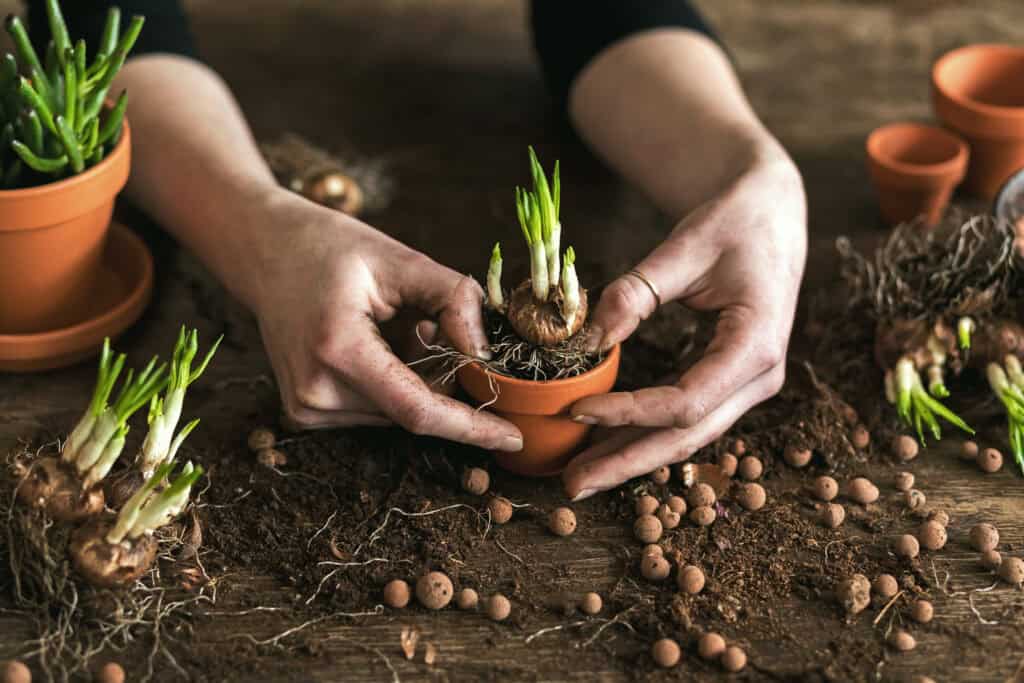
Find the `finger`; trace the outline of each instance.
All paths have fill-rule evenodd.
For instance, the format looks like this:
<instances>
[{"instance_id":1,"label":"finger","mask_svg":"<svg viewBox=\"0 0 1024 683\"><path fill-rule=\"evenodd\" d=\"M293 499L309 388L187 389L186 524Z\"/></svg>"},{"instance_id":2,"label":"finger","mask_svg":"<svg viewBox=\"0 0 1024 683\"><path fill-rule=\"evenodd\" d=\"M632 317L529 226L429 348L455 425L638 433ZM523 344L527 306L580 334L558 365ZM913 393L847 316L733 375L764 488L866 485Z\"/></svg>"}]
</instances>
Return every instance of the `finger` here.
<instances>
[{"instance_id":1,"label":"finger","mask_svg":"<svg viewBox=\"0 0 1024 683\"><path fill-rule=\"evenodd\" d=\"M602 458L624 447L630 443L651 433L653 430L649 428L631 427L601 429L592 440L592 445L577 455L573 461L580 465L593 460Z\"/></svg>"},{"instance_id":2,"label":"finger","mask_svg":"<svg viewBox=\"0 0 1024 683\"><path fill-rule=\"evenodd\" d=\"M292 432L361 426L390 426L394 424L391 420L377 413L367 413L348 411L316 411L300 408L283 413L280 419L282 426L286 431Z\"/></svg>"},{"instance_id":3,"label":"finger","mask_svg":"<svg viewBox=\"0 0 1024 683\"><path fill-rule=\"evenodd\" d=\"M784 353L784 343L778 340L774 317L749 307L734 307L724 311L719 319L714 338L702 358L680 378L675 386L647 388L632 392L619 392L582 398L569 409L573 418L583 423L610 426L628 425L674 427L685 428L697 424L742 387L779 365Z\"/></svg>"},{"instance_id":4,"label":"finger","mask_svg":"<svg viewBox=\"0 0 1024 683\"><path fill-rule=\"evenodd\" d=\"M687 295L696 287L718 258L716 240L708 239L705 234L709 230L714 230L722 220L719 202L712 202L697 209L678 225L667 240L663 242L635 267L644 277L628 274L621 276L605 288L591 318L587 340L588 347L594 350L606 350L629 337L642 320L650 316L657 307L658 297L665 304Z\"/></svg>"},{"instance_id":5,"label":"finger","mask_svg":"<svg viewBox=\"0 0 1024 683\"><path fill-rule=\"evenodd\" d=\"M344 383L367 398L397 424L414 433L435 436L491 449L516 452L522 448L522 436L513 425L486 411L476 411L463 403L431 391L419 376L394 355L379 337L368 318L348 322L344 329L352 330L334 347L319 348L320 360L336 372Z\"/></svg>"},{"instance_id":6,"label":"finger","mask_svg":"<svg viewBox=\"0 0 1024 683\"><path fill-rule=\"evenodd\" d=\"M567 494L574 500L585 498L599 491L610 489L634 477L643 475L661 466L685 460L700 448L718 438L749 409L774 394L782 383L784 368L780 365L777 369L765 374L736 393L698 424L686 429L677 428L659 429L599 457L577 458L570 462L562 476Z\"/></svg>"},{"instance_id":7,"label":"finger","mask_svg":"<svg viewBox=\"0 0 1024 683\"><path fill-rule=\"evenodd\" d=\"M483 325L482 306L484 293L480 285L472 278L440 265L423 256L421 261L406 268L400 286L400 293L404 301L437 318L444 334L459 352L486 360L490 358L489 346Z\"/></svg>"}]
</instances>

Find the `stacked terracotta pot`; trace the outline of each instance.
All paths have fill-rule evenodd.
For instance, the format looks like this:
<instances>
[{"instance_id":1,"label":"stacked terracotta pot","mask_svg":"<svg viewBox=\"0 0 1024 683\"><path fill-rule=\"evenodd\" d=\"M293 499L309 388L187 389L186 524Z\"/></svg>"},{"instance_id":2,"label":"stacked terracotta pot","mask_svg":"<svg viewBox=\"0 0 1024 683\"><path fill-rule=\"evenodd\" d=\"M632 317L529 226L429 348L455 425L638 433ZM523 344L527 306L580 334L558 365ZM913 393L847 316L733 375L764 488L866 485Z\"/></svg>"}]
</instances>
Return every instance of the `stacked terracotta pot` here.
<instances>
[{"instance_id":1,"label":"stacked terracotta pot","mask_svg":"<svg viewBox=\"0 0 1024 683\"><path fill-rule=\"evenodd\" d=\"M870 173L878 191L882 216L888 223L895 224L920 218L924 226L934 226L940 219L954 189L962 182L967 192L986 201L993 200L1010 177L1024 168L1024 48L1006 45L971 45L948 52L934 64L932 71L932 96L935 113L943 127L918 123L896 123L877 129L868 137L867 146Z\"/></svg>"}]
</instances>

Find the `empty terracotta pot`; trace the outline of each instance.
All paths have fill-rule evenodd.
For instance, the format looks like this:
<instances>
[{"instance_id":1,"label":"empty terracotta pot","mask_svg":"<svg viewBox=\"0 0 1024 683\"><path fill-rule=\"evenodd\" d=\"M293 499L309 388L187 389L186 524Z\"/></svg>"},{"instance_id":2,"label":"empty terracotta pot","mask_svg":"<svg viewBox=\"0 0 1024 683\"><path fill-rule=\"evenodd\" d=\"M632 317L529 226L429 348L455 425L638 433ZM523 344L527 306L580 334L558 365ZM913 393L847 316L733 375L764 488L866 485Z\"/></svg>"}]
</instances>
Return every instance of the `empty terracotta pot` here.
<instances>
[{"instance_id":1,"label":"empty terracotta pot","mask_svg":"<svg viewBox=\"0 0 1024 683\"><path fill-rule=\"evenodd\" d=\"M971 157L964 189L983 199L992 200L1003 183L1016 171L1024 167L1024 48L1007 45L971 45L947 53L936 62L932 70L932 95L936 115L942 123L965 138L970 146Z\"/></svg>"},{"instance_id":2,"label":"empty terracotta pot","mask_svg":"<svg viewBox=\"0 0 1024 683\"><path fill-rule=\"evenodd\" d=\"M472 363L459 370L458 377L461 385L471 397L519 428L525 444L520 452L494 452L495 458L500 466L515 473L528 476L551 476L559 474L565 467L592 427L571 420L567 409L576 401L584 397L607 392L613 387L619 369L620 349L617 344L595 368L584 374L572 378L548 381L533 381L514 378L487 370L479 364Z\"/></svg>"},{"instance_id":3,"label":"empty terracotta pot","mask_svg":"<svg viewBox=\"0 0 1024 683\"><path fill-rule=\"evenodd\" d=\"M4 266L0 271L0 334L38 333L67 326L79 321L82 310L91 310L88 305L98 273L116 196L126 183L130 165L130 131L126 121L121 138L109 155L97 165L77 175L45 185L23 189L0 191L0 251L4 256Z\"/></svg>"},{"instance_id":4,"label":"empty terracotta pot","mask_svg":"<svg viewBox=\"0 0 1024 683\"><path fill-rule=\"evenodd\" d=\"M921 217L926 226L934 226L940 219L957 184L963 179L968 163L968 149L966 143L955 135L939 127L916 123L896 123L877 128L869 136L866 144L870 174L876 187L882 216L887 222L894 225Z\"/></svg>"}]
</instances>

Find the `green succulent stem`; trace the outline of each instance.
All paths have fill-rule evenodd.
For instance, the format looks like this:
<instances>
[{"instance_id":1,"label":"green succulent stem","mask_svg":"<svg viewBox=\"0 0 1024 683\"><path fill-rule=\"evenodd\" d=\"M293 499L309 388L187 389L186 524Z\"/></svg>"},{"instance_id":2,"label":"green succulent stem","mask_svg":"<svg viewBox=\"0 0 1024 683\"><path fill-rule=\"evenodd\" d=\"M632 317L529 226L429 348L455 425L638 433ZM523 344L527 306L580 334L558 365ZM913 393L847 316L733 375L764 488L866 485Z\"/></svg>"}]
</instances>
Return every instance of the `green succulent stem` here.
<instances>
[{"instance_id":1,"label":"green succulent stem","mask_svg":"<svg viewBox=\"0 0 1024 683\"><path fill-rule=\"evenodd\" d=\"M120 139L125 115L126 99L123 92L107 116L102 112L113 81L135 44L144 25L144 16L134 16L122 32L119 9L109 9L93 61L89 63L89 49L84 39L72 43L58 0L46 0L45 6L51 37L43 62L31 43L25 25L17 16L10 15L4 24L14 46L14 54L4 54L0 69L0 125L11 123L17 125L13 139L0 141L0 178L3 188L22 187L48 182L52 179L79 173L100 162ZM35 122L26 119L26 113L34 112Z\"/></svg>"}]
</instances>

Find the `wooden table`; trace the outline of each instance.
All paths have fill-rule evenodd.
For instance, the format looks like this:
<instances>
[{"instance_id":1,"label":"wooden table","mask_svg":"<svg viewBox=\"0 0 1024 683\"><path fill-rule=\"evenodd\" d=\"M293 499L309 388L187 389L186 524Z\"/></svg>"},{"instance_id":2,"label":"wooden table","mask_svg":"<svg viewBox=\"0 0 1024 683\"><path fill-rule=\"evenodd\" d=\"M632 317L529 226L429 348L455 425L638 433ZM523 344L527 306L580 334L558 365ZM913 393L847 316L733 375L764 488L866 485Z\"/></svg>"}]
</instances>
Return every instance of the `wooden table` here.
<instances>
[{"instance_id":1,"label":"wooden table","mask_svg":"<svg viewBox=\"0 0 1024 683\"><path fill-rule=\"evenodd\" d=\"M260 138L291 129L330 148L386 159L399 184L397 199L374 224L457 269L481 271L493 239L486 226L513 220L510 188L522 180L527 142L561 156L566 186L564 214L596 236L579 245L591 271L609 279L652 247L669 226L637 192L620 184L577 144L547 100L532 53L522 3L476 0L346 2L253 0L244 5L206 0L190 1L202 54L229 81ZM1014 0L813 1L701 0L701 4L731 49L754 107L799 162L809 193L811 242L806 291L836 284L834 238L846 233L865 246L882 236L863 161L863 140L871 128L893 120L930 118L928 66L942 52L968 42L1019 42L1024 34L1024 5ZM345 639L327 643L327 656L301 659L291 680L371 681L392 679L374 647L386 654L401 680L621 680L622 668L590 663L570 631L553 632L526 645L527 634L447 612L436 615L383 616L330 625L327 630ZM136 360L160 350L183 319L209 334L224 330L227 341L204 383L216 389L196 393L195 413L222 416L204 424L195 446L206 453L235 444L257 415L273 414L277 397L254 323L190 257L159 243L157 299L146 317L122 342ZM977 593L973 606L999 625L982 625L964 596L936 599L937 624L963 627L959 638L932 629L915 651L879 666L879 680L908 680L911 673L927 673L939 681L996 681L1011 675L1024 655L1024 636L1019 619L1024 597ZM985 478L937 448L914 464L930 499L963 523L982 518L996 522L1010 548L1024 548L1024 484L1010 469ZM0 449L72 425L92 382L91 366L39 375L0 377ZM566 547L528 525L508 538L510 547L534 546L539 563L561 567L566 584L609 587L622 570L608 547L627 538L627 530L617 525L587 529ZM432 668L400 658L397 635L402 624L414 624L441 648L441 664ZM759 642L752 634L753 681L786 669L786 643ZM963 587L976 588L989 584L962 541L943 556ZM264 577L237 574L223 598L227 610L246 589L287 592ZM198 625L200 637L214 643L246 627L245 617L225 618ZM32 635L24 625L0 614L0 653ZM833 621L807 623L827 657ZM527 493L540 503L558 501L558 485L549 482ZM276 631L262 626L266 638L297 623L285 612ZM601 238L627 229L630 239ZM252 671L244 680L272 680ZM538 627L563 623L553 615ZM671 676L694 676L682 667Z\"/></svg>"}]
</instances>

